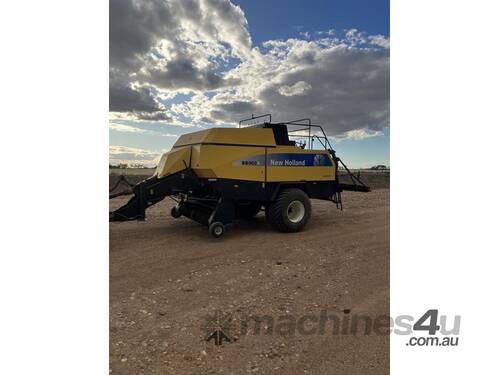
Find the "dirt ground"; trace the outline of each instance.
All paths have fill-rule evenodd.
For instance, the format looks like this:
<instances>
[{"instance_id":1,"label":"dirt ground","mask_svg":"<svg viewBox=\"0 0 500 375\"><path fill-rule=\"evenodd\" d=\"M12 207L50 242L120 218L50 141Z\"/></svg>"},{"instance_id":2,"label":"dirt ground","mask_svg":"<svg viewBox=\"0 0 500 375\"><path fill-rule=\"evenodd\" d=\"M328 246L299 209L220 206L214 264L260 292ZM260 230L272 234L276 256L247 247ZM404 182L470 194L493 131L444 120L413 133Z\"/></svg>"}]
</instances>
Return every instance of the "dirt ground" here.
<instances>
[{"instance_id":1,"label":"dirt ground","mask_svg":"<svg viewBox=\"0 0 500 375\"><path fill-rule=\"evenodd\" d=\"M221 239L217 240L210 237L206 228L185 218L173 219L169 212L173 202L167 199L149 209L147 222L110 223L110 373L118 374L389 374L389 336L374 329L366 335L364 322L389 315L389 188L365 193L344 193L344 211L337 210L332 202L313 201L313 217L303 232L292 234L277 233L268 227L261 212L254 221L240 222ZM215 340L205 341L215 331L219 338L225 335L232 341L216 346ZM112 200L110 209L114 209L128 200L127 196ZM356 316L360 323L356 334L350 333ZM342 324L347 324L346 331L335 329L336 318Z\"/></svg>"}]
</instances>

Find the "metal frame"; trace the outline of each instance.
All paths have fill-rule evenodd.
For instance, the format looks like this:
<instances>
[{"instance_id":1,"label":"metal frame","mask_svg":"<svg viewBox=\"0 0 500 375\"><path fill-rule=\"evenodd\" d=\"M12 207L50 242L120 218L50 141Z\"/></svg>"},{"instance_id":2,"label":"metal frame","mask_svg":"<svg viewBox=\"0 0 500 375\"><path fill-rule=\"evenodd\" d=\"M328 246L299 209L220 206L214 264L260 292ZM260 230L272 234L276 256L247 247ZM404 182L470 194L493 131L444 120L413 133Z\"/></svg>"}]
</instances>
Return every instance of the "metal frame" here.
<instances>
[{"instance_id":1,"label":"metal frame","mask_svg":"<svg viewBox=\"0 0 500 375\"><path fill-rule=\"evenodd\" d=\"M294 126L302 126L302 128L288 130L289 136L294 137L307 138L308 149L312 150L314 146L314 138L319 139L318 140L325 150L334 150L328 139L321 125L317 124L312 124L310 118L301 119L284 122L280 122L279 124ZM312 128L319 129L321 132L320 136L311 133ZM307 131L307 135L301 135L289 134L292 133L299 132L302 131Z\"/></svg>"},{"instance_id":2,"label":"metal frame","mask_svg":"<svg viewBox=\"0 0 500 375\"><path fill-rule=\"evenodd\" d=\"M272 121L272 116L271 114L267 114L256 116L252 115L250 118L244 119L239 121L238 126L240 129L242 125L246 125L244 122L261 119L262 118L269 117L269 121L267 122L265 121L262 123L257 122L252 124L248 124L247 126L253 126L261 124L271 123Z\"/></svg>"},{"instance_id":3,"label":"metal frame","mask_svg":"<svg viewBox=\"0 0 500 375\"><path fill-rule=\"evenodd\" d=\"M252 115L251 117L239 121L238 126L240 129L243 125L248 127L268 124L271 125L278 125L297 126L302 128L288 130L289 137L302 138L307 138L307 142L306 142L308 149L313 149L314 145L314 139L318 139L318 140L325 150L334 150L328 139L321 125L312 123L310 118L305 118L289 121L272 123L272 114L267 114L256 116ZM312 128L320 129L321 134L319 136L311 132ZM307 135L289 134L301 131L307 131ZM265 120L261 121L259 120L267 118L268 121Z\"/></svg>"}]
</instances>

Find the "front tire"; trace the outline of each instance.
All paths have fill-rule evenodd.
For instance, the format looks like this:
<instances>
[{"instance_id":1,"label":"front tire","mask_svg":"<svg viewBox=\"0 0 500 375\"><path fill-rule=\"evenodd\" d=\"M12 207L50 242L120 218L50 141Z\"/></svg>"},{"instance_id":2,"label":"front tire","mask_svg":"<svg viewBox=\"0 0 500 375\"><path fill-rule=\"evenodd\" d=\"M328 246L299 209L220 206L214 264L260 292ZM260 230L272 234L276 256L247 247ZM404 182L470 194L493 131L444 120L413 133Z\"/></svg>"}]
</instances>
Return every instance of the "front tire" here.
<instances>
[{"instance_id":1,"label":"front tire","mask_svg":"<svg viewBox=\"0 0 500 375\"><path fill-rule=\"evenodd\" d=\"M281 232L298 232L306 225L311 215L311 205L309 197L301 190L296 188L290 188L280 192L276 200L266 207L266 219L271 226Z\"/></svg>"}]
</instances>

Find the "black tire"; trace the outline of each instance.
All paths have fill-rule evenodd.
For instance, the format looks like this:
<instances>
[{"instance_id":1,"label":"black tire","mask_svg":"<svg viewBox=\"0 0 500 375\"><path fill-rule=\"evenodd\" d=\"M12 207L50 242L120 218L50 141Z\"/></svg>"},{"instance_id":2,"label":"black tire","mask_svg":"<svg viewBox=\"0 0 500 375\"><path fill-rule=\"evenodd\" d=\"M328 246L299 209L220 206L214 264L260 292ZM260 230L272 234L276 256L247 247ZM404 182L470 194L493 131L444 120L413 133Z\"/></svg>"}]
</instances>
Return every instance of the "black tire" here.
<instances>
[{"instance_id":1,"label":"black tire","mask_svg":"<svg viewBox=\"0 0 500 375\"><path fill-rule=\"evenodd\" d=\"M224 233L225 232L225 228L223 224L219 222L215 222L209 225L209 232L214 238L218 238L222 236Z\"/></svg>"},{"instance_id":2,"label":"black tire","mask_svg":"<svg viewBox=\"0 0 500 375\"><path fill-rule=\"evenodd\" d=\"M180 218L182 214L181 214L179 205L175 205L177 206L172 207L171 212L171 216L174 218Z\"/></svg>"},{"instance_id":3,"label":"black tire","mask_svg":"<svg viewBox=\"0 0 500 375\"><path fill-rule=\"evenodd\" d=\"M296 188L290 188L280 192L276 200L266 207L266 220L275 229L282 232L298 232L306 225L311 215L311 205L308 195L301 190Z\"/></svg>"},{"instance_id":4,"label":"black tire","mask_svg":"<svg viewBox=\"0 0 500 375\"><path fill-rule=\"evenodd\" d=\"M239 218L247 220L254 218L260 211L262 206L263 205L259 202L250 202L248 203L238 203L236 207L236 216Z\"/></svg>"}]
</instances>

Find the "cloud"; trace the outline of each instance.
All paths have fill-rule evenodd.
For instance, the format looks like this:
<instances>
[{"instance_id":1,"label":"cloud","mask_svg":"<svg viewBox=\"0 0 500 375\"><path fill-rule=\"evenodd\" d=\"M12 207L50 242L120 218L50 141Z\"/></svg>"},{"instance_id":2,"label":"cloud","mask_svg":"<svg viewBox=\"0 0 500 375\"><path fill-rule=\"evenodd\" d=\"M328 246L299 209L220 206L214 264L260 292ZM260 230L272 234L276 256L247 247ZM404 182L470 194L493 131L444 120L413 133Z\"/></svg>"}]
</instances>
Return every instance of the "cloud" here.
<instances>
[{"instance_id":1,"label":"cloud","mask_svg":"<svg viewBox=\"0 0 500 375\"><path fill-rule=\"evenodd\" d=\"M372 45L376 45L388 49L390 46L390 40L382 35L376 35L372 36L368 36L368 38L369 40Z\"/></svg>"},{"instance_id":2,"label":"cloud","mask_svg":"<svg viewBox=\"0 0 500 375\"><path fill-rule=\"evenodd\" d=\"M237 84L237 80L226 80L219 71L219 63L231 56L240 59L250 56L252 43L243 11L228 0L110 0L110 112L129 113L131 118L164 120L168 121L172 119L158 103L159 90L210 90Z\"/></svg>"},{"instance_id":3,"label":"cloud","mask_svg":"<svg viewBox=\"0 0 500 375\"><path fill-rule=\"evenodd\" d=\"M152 152L148 150L137 148L123 146L109 145L109 162L112 164L126 163L129 164L142 164L150 166L156 165L161 154L162 153Z\"/></svg>"},{"instance_id":4,"label":"cloud","mask_svg":"<svg viewBox=\"0 0 500 375\"><path fill-rule=\"evenodd\" d=\"M111 79L110 83L109 110L112 112L152 112L159 111L161 108L155 98L155 94L153 89L146 87L133 88L129 82L117 79Z\"/></svg>"},{"instance_id":5,"label":"cloud","mask_svg":"<svg viewBox=\"0 0 500 375\"><path fill-rule=\"evenodd\" d=\"M241 80L241 84L229 90L220 90L217 94L210 97L202 94L196 95L188 102L172 108L172 112L192 117L194 121L222 123L236 122L243 117L247 117L251 114L272 113L273 119L282 121L310 117L314 123L321 123L329 135L340 136L356 129L367 129L375 132L389 126L389 57L388 40L380 36L374 39L360 32L351 30L344 37L324 38L309 41L297 39L266 41L261 57L264 63L251 59L243 62L227 73L226 77Z\"/></svg>"},{"instance_id":6,"label":"cloud","mask_svg":"<svg viewBox=\"0 0 500 375\"><path fill-rule=\"evenodd\" d=\"M253 46L244 12L228 0L110 0L110 110L113 118L213 125L233 123L252 114L272 113L275 120L288 120L310 116L314 122L323 124L329 136L354 137L357 130L374 135L389 124L389 39L382 35L370 35L357 29L310 32L300 30L306 38L293 38L286 40L270 40L257 47ZM183 101L164 105L179 92L193 94Z\"/></svg>"},{"instance_id":7,"label":"cloud","mask_svg":"<svg viewBox=\"0 0 500 375\"><path fill-rule=\"evenodd\" d=\"M302 95L306 93L308 91L312 89L312 86L308 83L304 81L299 81L297 82L291 86L285 85L280 87L278 90L279 93L284 96L289 96Z\"/></svg>"},{"instance_id":8,"label":"cloud","mask_svg":"<svg viewBox=\"0 0 500 375\"><path fill-rule=\"evenodd\" d=\"M367 129L356 129L354 130L350 130L339 136L335 137L336 142L337 141L348 140L361 140L369 138L378 137L383 135L383 131L374 131Z\"/></svg>"},{"instance_id":9,"label":"cloud","mask_svg":"<svg viewBox=\"0 0 500 375\"><path fill-rule=\"evenodd\" d=\"M162 89L177 90L189 89L194 90L211 90L232 85L237 85L240 81L235 79L229 80L225 79L216 73L210 65L205 67L196 67L192 59L184 57L178 57L176 60L168 61L160 68L156 68L150 69L147 73L140 76L143 80L153 83L158 87Z\"/></svg>"},{"instance_id":10,"label":"cloud","mask_svg":"<svg viewBox=\"0 0 500 375\"><path fill-rule=\"evenodd\" d=\"M354 28L349 30L345 33L345 37L348 42L352 45L357 45L366 43L365 34L361 32Z\"/></svg>"},{"instance_id":11,"label":"cloud","mask_svg":"<svg viewBox=\"0 0 500 375\"><path fill-rule=\"evenodd\" d=\"M109 129L116 132L127 133L132 133L150 135L177 138L179 134L173 134L167 131L171 129L171 125L162 125L151 123L144 122L138 123L134 122L132 125L118 122L109 122Z\"/></svg>"},{"instance_id":12,"label":"cloud","mask_svg":"<svg viewBox=\"0 0 500 375\"><path fill-rule=\"evenodd\" d=\"M282 63L291 67L262 88L258 97L262 111L268 109L277 119L289 119L309 117L316 123L322 123L329 135L337 135L355 129L367 128L373 130L379 130L389 125L389 56L387 50L357 49L341 45L330 48L317 50L317 46L311 46L307 49L302 49L300 56L287 56ZM296 82L308 83L297 87ZM284 92L283 87L291 88Z\"/></svg>"},{"instance_id":13,"label":"cloud","mask_svg":"<svg viewBox=\"0 0 500 375\"><path fill-rule=\"evenodd\" d=\"M145 131L146 130L135 127L123 124L115 123L110 123L109 126L110 129L115 131L129 133L144 133Z\"/></svg>"}]
</instances>

